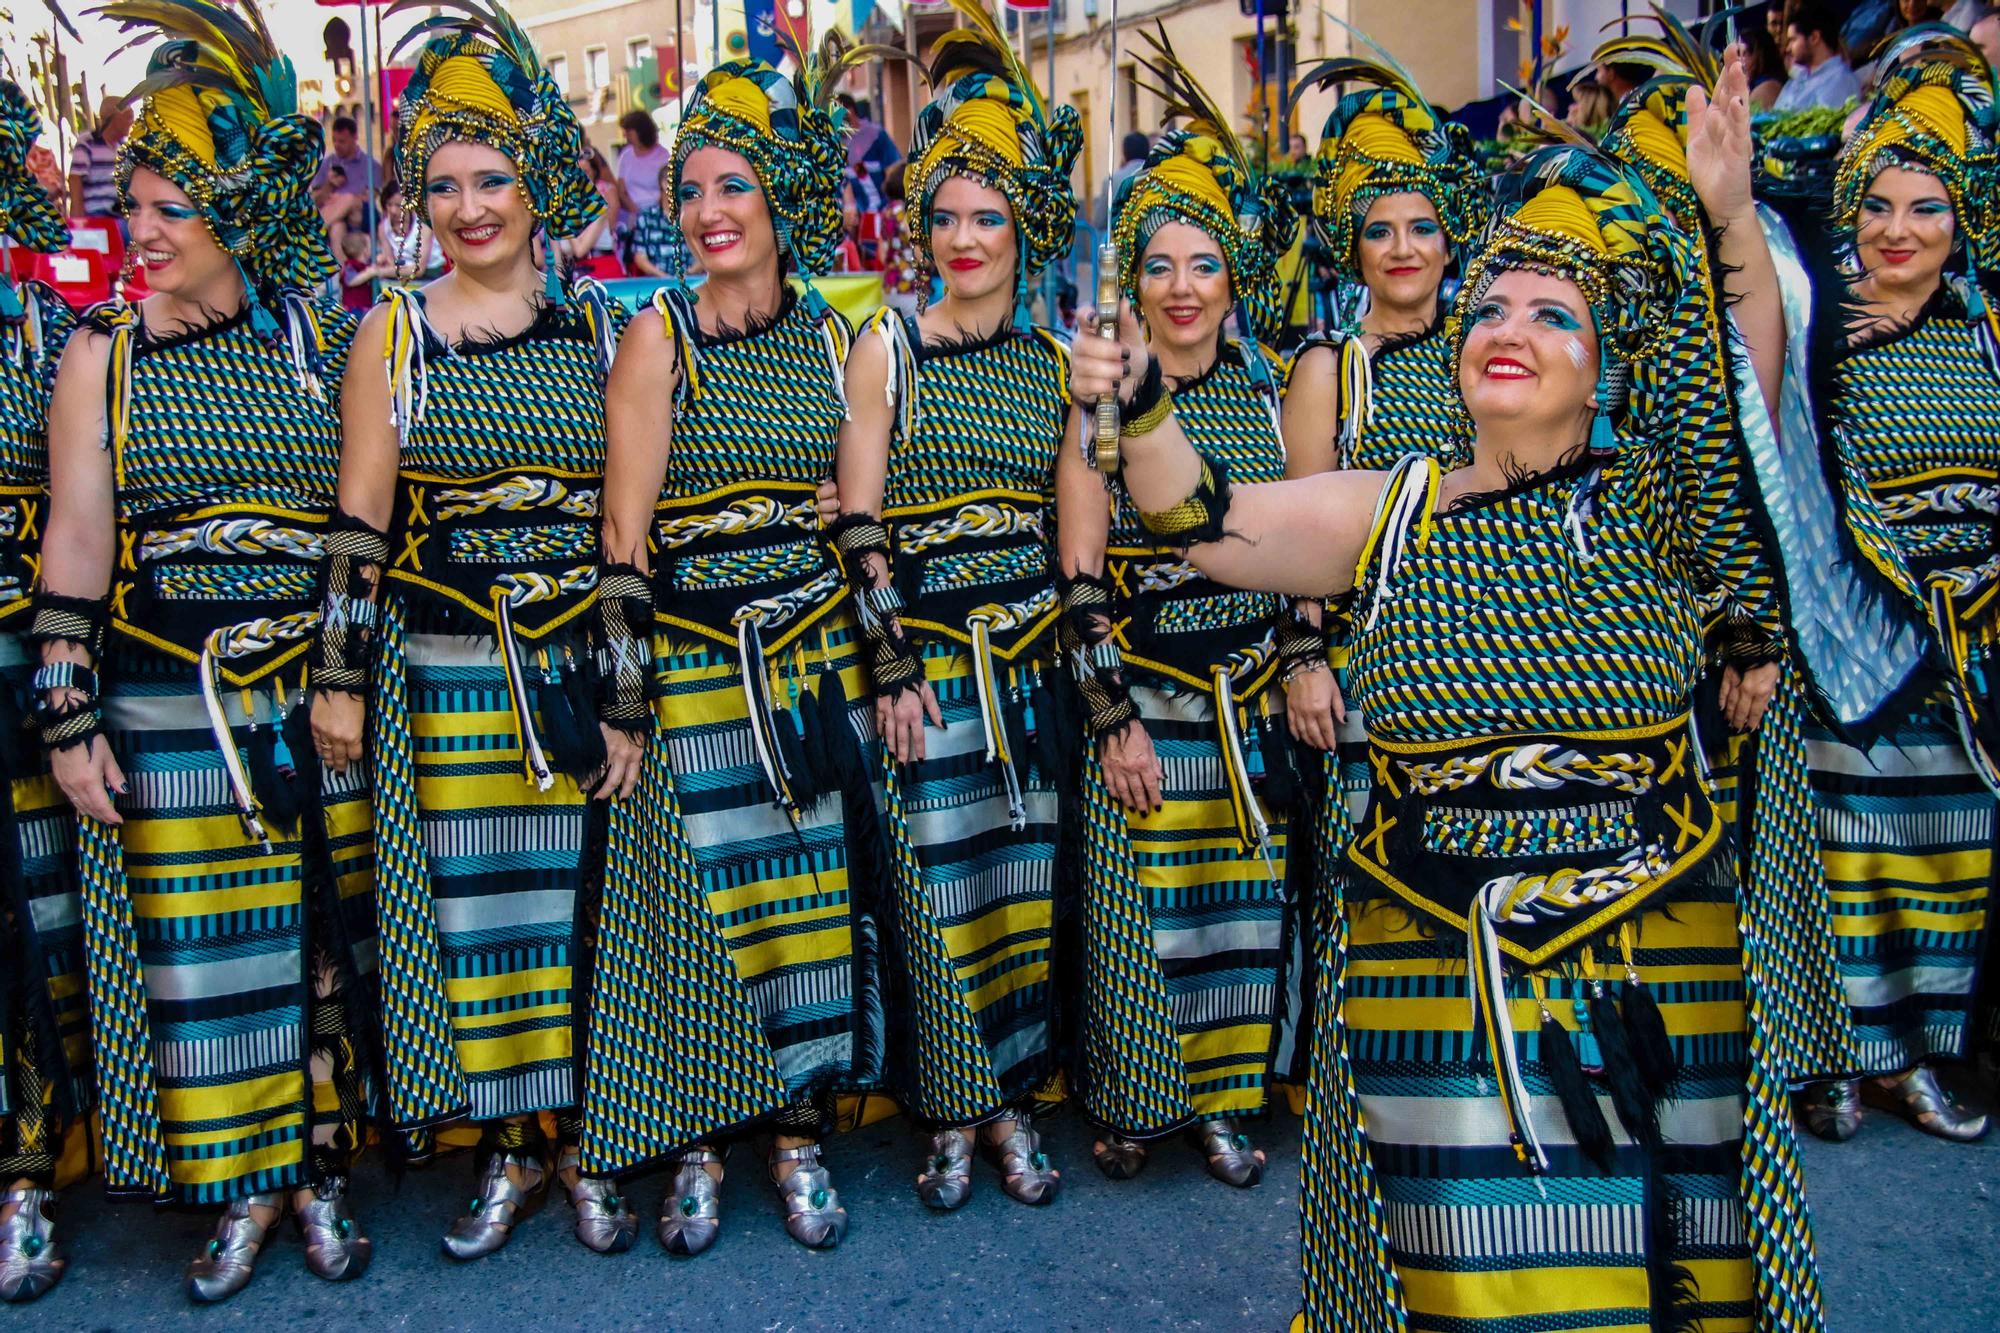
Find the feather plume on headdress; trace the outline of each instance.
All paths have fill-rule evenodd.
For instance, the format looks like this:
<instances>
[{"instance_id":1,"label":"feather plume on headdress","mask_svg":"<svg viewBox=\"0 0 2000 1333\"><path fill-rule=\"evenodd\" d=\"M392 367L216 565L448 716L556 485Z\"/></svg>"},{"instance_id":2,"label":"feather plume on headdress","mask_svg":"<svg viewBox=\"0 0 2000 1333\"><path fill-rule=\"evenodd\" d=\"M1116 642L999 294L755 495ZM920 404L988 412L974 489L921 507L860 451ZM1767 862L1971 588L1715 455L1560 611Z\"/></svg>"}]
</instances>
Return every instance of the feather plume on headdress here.
<instances>
[{"instance_id":1,"label":"feather plume on headdress","mask_svg":"<svg viewBox=\"0 0 2000 1333\"><path fill-rule=\"evenodd\" d=\"M1481 173L1472 155L1470 135L1462 125L1449 121L1426 100L1412 77L1383 50L1349 27L1381 60L1341 57L1325 60L1300 72L1286 103L1288 114L1306 92L1350 84L1366 85L1342 96L1326 119L1314 163L1313 223L1330 252L1337 272L1349 283L1360 282L1355 242L1370 205L1386 195L1409 192L1424 194L1434 205L1447 238L1457 247L1469 241L1482 216Z\"/></svg>"},{"instance_id":2,"label":"feather plume on headdress","mask_svg":"<svg viewBox=\"0 0 2000 1333\"><path fill-rule=\"evenodd\" d=\"M935 96L919 113L910 148L905 184L911 240L929 264L931 207L938 187L952 176L965 176L1006 195L1022 242L1017 279L1017 324L1024 323L1029 275L1069 252L1077 209L1069 174L1083 143L1080 119L1072 106L1048 109L1031 73L1020 62L981 0L948 0L968 23L943 35L934 44L929 79Z\"/></svg>"},{"instance_id":3,"label":"feather plume on headdress","mask_svg":"<svg viewBox=\"0 0 2000 1333\"><path fill-rule=\"evenodd\" d=\"M1261 175L1222 111L1176 55L1161 24L1157 32L1140 31L1151 50L1139 60L1151 80L1140 85L1165 102L1164 116L1188 122L1163 136L1150 151L1143 168L1124 182L1116 199L1113 232L1119 245L1121 287L1136 304L1139 269L1147 243L1160 226L1172 221L1188 222L1210 235L1223 250L1234 296L1249 317L1245 332L1268 339L1283 319L1276 265L1297 237L1298 222L1283 182Z\"/></svg>"},{"instance_id":4,"label":"feather plume on headdress","mask_svg":"<svg viewBox=\"0 0 2000 1333\"><path fill-rule=\"evenodd\" d=\"M295 67L274 42L255 0L117 0L94 11L135 33L134 42L159 38L145 77L125 97L139 106L135 125L118 153L117 181L121 199L128 193L133 171L143 168L164 176L190 197L220 245L238 261L257 300L258 288L311 290L336 269L308 189L322 154L322 131L316 122L298 112Z\"/></svg>"}]
</instances>

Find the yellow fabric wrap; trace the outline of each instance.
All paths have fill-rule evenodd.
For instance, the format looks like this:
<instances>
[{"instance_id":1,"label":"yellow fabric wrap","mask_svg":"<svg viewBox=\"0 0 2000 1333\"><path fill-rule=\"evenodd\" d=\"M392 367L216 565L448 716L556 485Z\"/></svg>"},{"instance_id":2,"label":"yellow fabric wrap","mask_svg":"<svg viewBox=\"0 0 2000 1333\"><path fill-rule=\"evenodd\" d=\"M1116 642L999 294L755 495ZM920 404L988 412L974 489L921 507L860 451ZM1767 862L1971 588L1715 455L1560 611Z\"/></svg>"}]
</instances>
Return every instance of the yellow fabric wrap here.
<instances>
[{"instance_id":1,"label":"yellow fabric wrap","mask_svg":"<svg viewBox=\"0 0 2000 1333\"><path fill-rule=\"evenodd\" d=\"M171 138L208 168L214 169L217 164L215 145L207 117L207 108L221 104L225 99L211 93L205 101L202 92L190 87L177 86L160 90L146 100L139 132L161 134Z\"/></svg>"},{"instance_id":2,"label":"yellow fabric wrap","mask_svg":"<svg viewBox=\"0 0 2000 1333\"><path fill-rule=\"evenodd\" d=\"M504 126L519 125L518 113L482 63L471 56L452 56L441 61L432 72L430 82L409 131L414 141L420 144L434 120L444 113L469 111L490 118Z\"/></svg>"},{"instance_id":3,"label":"yellow fabric wrap","mask_svg":"<svg viewBox=\"0 0 2000 1333\"><path fill-rule=\"evenodd\" d=\"M1597 223L1596 215L1578 192L1566 186L1553 186L1542 190L1520 207L1509 220L1522 229L1571 241L1594 254L1609 258L1611 251Z\"/></svg>"},{"instance_id":4,"label":"yellow fabric wrap","mask_svg":"<svg viewBox=\"0 0 2000 1333\"><path fill-rule=\"evenodd\" d=\"M965 147L983 149L995 155L1010 168L1019 169L1025 165L1019 136L1017 116L1009 104L996 98L982 97L963 103L953 111L943 130L932 143L913 173L918 181L929 182L942 160L961 155Z\"/></svg>"},{"instance_id":5,"label":"yellow fabric wrap","mask_svg":"<svg viewBox=\"0 0 2000 1333\"><path fill-rule=\"evenodd\" d=\"M1852 151L1864 161L1880 150L1897 146L1908 141L1918 132L1927 132L1947 145L1956 156L1963 158L1967 151L1968 136L1963 104L1951 88L1933 85L1914 88L1895 104L1900 116L1878 116Z\"/></svg>"},{"instance_id":6,"label":"yellow fabric wrap","mask_svg":"<svg viewBox=\"0 0 2000 1333\"><path fill-rule=\"evenodd\" d=\"M1345 161L1336 188L1336 205L1343 214L1350 208L1354 195L1373 178L1380 163L1395 163L1421 167L1425 159L1405 130L1381 115L1363 114L1354 118L1333 149Z\"/></svg>"},{"instance_id":7,"label":"yellow fabric wrap","mask_svg":"<svg viewBox=\"0 0 2000 1333\"><path fill-rule=\"evenodd\" d=\"M1149 168L1147 174L1161 186L1193 198L1225 218L1234 217L1234 208L1207 162L1220 146L1212 139L1204 137L1192 141L1185 152Z\"/></svg>"},{"instance_id":8,"label":"yellow fabric wrap","mask_svg":"<svg viewBox=\"0 0 2000 1333\"><path fill-rule=\"evenodd\" d=\"M707 90L708 99L718 111L756 127L761 134L768 135L773 134L768 96L753 80L738 78L717 83Z\"/></svg>"},{"instance_id":9,"label":"yellow fabric wrap","mask_svg":"<svg viewBox=\"0 0 2000 1333\"><path fill-rule=\"evenodd\" d=\"M1685 148L1678 134L1654 113L1642 112L1631 117L1624 128L1633 150L1641 154L1651 163L1681 180L1691 180Z\"/></svg>"}]
</instances>

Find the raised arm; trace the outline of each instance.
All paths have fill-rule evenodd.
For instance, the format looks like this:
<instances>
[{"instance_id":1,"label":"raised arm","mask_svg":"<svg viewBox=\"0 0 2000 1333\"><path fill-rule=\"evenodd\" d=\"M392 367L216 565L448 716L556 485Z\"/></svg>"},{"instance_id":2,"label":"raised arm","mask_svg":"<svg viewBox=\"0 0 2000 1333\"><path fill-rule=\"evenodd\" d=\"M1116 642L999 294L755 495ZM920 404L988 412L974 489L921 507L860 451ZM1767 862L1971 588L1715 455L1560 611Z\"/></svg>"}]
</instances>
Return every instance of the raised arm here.
<instances>
[{"instance_id":1,"label":"raised arm","mask_svg":"<svg viewBox=\"0 0 2000 1333\"><path fill-rule=\"evenodd\" d=\"M1726 314L1750 357L1767 411L1776 416L1784 368L1786 330L1777 272L1751 192L1749 101L1741 47L1733 48L1712 102L1698 84L1689 90L1687 102L1689 125L1688 169L1711 225L1717 233L1718 276L1729 304Z\"/></svg>"},{"instance_id":2,"label":"raised arm","mask_svg":"<svg viewBox=\"0 0 2000 1333\"><path fill-rule=\"evenodd\" d=\"M1275 483L1229 486L1181 432L1130 308L1121 306L1119 339L1114 342L1085 332L1072 347L1074 399L1091 403L1107 392L1118 392L1127 403L1122 480L1147 527L1166 544L1186 549L1188 561L1210 578L1234 588L1324 598L1349 589L1384 480L1383 473L1332 472Z\"/></svg>"},{"instance_id":3,"label":"raised arm","mask_svg":"<svg viewBox=\"0 0 2000 1333\"><path fill-rule=\"evenodd\" d=\"M79 813L107 824L120 824L113 797L125 791L125 779L101 732L99 692L94 675L101 670L115 552L115 484L112 455L106 447L106 387L111 338L88 328L73 337L63 355L55 383L49 422L50 504L31 634L38 641L42 663L63 672L83 671L77 683L36 690L36 722L51 753L52 769L65 795Z\"/></svg>"}]
</instances>

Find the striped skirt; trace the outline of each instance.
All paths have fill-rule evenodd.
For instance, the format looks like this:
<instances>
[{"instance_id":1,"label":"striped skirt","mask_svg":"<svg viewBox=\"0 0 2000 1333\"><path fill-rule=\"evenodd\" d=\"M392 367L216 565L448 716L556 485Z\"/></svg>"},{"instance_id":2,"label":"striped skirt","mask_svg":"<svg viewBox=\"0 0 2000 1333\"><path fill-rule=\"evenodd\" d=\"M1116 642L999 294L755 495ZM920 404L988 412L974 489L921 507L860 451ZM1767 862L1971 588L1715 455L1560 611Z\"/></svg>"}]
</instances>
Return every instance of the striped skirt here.
<instances>
[{"instance_id":1,"label":"striped skirt","mask_svg":"<svg viewBox=\"0 0 2000 1333\"><path fill-rule=\"evenodd\" d=\"M794 776L817 771L816 797L795 815L778 804L757 753L737 654L714 645L665 636L656 641L657 727L640 792L613 809L593 1011L594 1039L584 1106L583 1171L614 1176L667 1158L686 1147L756 1128L782 1114L792 1124L824 1093L879 1083L885 1034L875 968L878 930L873 902L881 864L878 794L863 767L862 752L875 746L872 718L847 618L832 614L767 667L768 698L779 713ZM843 757L849 781L828 780L827 755Z\"/></svg>"},{"instance_id":2,"label":"striped skirt","mask_svg":"<svg viewBox=\"0 0 2000 1333\"><path fill-rule=\"evenodd\" d=\"M359 773L323 777L317 810L309 803L294 835L273 828L271 850L248 840L238 819L192 666L122 644L113 649L104 704L107 732L131 791L119 800L121 827L82 822L80 882L109 1191L181 1203L214 1205L255 1192L297 1187L308 1179L306 1147L316 1126L338 1116L351 1142L363 1099L354 1087L315 1086L309 1067L313 959L328 959L349 984L361 984L373 965L372 830L367 788ZM273 732L275 680L250 691L226 690L221 699L247 763L264 746L281 769L289 752Z\"/></svg>"},{"instance_id":3,"label":"striped skirt","mask_svg":"<svg viewBox=\"0 0 2000 1333\"><path fill-rule=\"evenodd\" d=\"M0 1185L16 1177L46 1175L59 1151L61 1133L88 1111L93 1090L80 906L75 879L76 823L31 732L24 729L34 663L32 652L14 633L0 633L0 722L10 733L0 739L0 762L5 762L9 791L0 854L0 962L0 1152Z\"/></svg>"},{"instance_id":4,"label":"striped skirt","mask_svg":"<svg viewBox=\"0 0 2000 1333\"><path fill-rule=\"evenodd\" d=\"M1090 1119L1127 1138L1159 1137L1195 1121L1255 1115L1266 1109L1288 935L1284 825L1273 822L1271 863L1238 840L1212 703L1205 693L1136 687L1131 694L1165 771L1163 808L1152 816L1132 817L1110 796L1094 756L1082 765L1085 866L1080 931L1084 980L1079 1091ZM1258 737L1245 727L1245 753L1258 756ZM1255 725L1283 729L1282 715L1275 712Z\"/></svg>"},{"instance_id":5,"label":"striped skirt","mask_svg":"<svg viewBox=\"0 0 2000 1333\"><path fill-rule=\"evenodd\" d=\"M1029 729L1058 725L1057 719L1035 717L1032 705L1007 719L1026 818L1019 830L1011 824L1008 788L997 761L988 761L971 657L955 646L932 641L922 645L927 677L938 699L945 729L925 725L925 760L898 768L883 751L887 834L895 869L893 1027L901 1036L896 1081L906 1112L928 1125L961 1126L979 1123L1035 1091L1054 1071L1054 980L1052 976L1058 775L1047 771ZM1035 663L1002 670L1000 684L1011 696L1031 699L1047 665Z\"/></svg>"},{"instance_id":6,"label":"striped skirt","mask_svg":"<svg viewBox=\"0 0 2000 1333\"><path fill-rule=\"evenodd\" d=\"M411 633L404 658L415 797L413 814L436 931L437 955L426 982L440 990L449 1022L452 1051L469 1118L484 1121L574 1106L577 1102L581 955L586 924L586 844L592 824L590 804L573 779L559 772L549 790L540 792L526 774L503 663L490 635ZM523 647L530 678L552 669L545 649ZM409 972L411 960L394 959L399 974Z\"/></svg>"},{"instance_id":7,"label":"striped skirt","mask_svg":"<svg viewBox=\"0 0 2000 1333\"><path fill-rule=\"evenodd\" d=\"M1985 943L1994 866L1995 804L1964 755L1948 704L1938 697L1915 710L1865 753L1816 728L1809 729L1808 754L1821 849L1832 906L1834 943L1861 1060L1858 1069L1829 1072L1875 1076L1900 1072L1933 1057L1963 1057Z\"/></svg>"},{"instance_id":8,"label":"striped skirt","mask_svg":"<svg viewBox=\"0 0 2000 1333\"><path fill-rule=\"evenodd\" d=\"M1725 869L1710 884L1676 892L1668 910L1647 912L1636 925L1634 967L1661 1009L1681 1071L1673 1098L1660 1107L1665 1168L1651 1180L1604 1094L1599 1099L1618 1145L1612 1174L1603 1174L1578 1150L1540 1059L1540 1008L1524 982L1512 983L1510 1013L1535 1125L1552 1163L1543 1192L1516 1159L1482 1037L1473 1032L1462 949L1419 929L1407 912L1380 899L1345 909L1349 933L1344 1006L1346 1045L1381 1201L1388 1251L1413 1328L1499 1333L1515 1330L1648 1330L1660 1282L1680 1280L1706 1333L1754 1327L1753 1278L1742 1189L1746 1045L1743 971L1733 889ZM1576 1005L1590 975L1611 984L1625 977L1613 948L1598 954L1594 975L1577 968L1546 981L1547 1006L1570 1032L1585 1066L1600 1064L1594 1038L1578 1024ZM1309 1236L1307 1289L1336 1282ZM1352 1197L1333 1206L1359 1209L1364 1201Z\"/></svg>"}]
</instances>

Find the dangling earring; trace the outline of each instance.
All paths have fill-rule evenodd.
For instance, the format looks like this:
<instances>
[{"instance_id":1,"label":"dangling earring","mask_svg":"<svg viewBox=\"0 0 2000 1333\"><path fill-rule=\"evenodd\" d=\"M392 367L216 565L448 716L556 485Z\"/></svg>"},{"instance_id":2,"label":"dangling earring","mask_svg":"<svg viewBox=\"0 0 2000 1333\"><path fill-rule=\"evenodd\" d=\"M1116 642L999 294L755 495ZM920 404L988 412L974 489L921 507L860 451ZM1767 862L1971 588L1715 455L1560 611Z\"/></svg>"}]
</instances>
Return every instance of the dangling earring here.
<instances>
[{"instance_id":1,"label":"dangling earring","mask_svg":"<svg viewBox=\"0 0 2000 1333\"><path fill-rule=\"evenodd\" d=\"M1624 402L1627 374L1626 368L1601 350L1602 360L1599 379L1593 397L1596 412L1590 434L1589 449L1594 453L1609 453L1615 451L1617 444L1613 418Z\"/></svg>"},{"instance_id":2,"label":"dangling earring","mask_svg":"<svg viewBox=\"0 0 2000 1333\"><path fill-rule=\"evenodd\" d=\"M1025 334L1031 331L1033 325L1030 307L1028 266L1030 257L1026 238L1024 233L1017 244L1017 265L1016 294L1013 326L1016 333Z\"/></svg>"}]
</instances>

